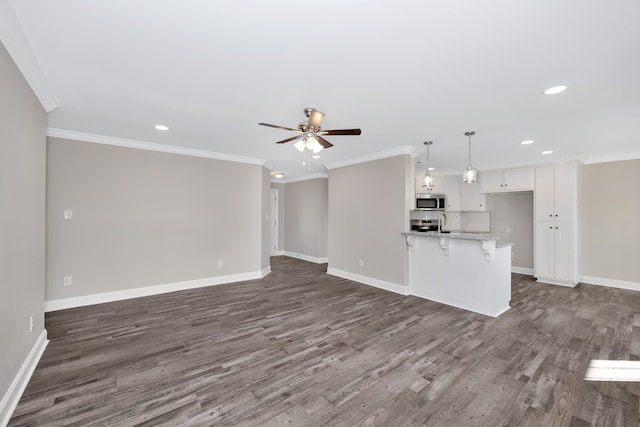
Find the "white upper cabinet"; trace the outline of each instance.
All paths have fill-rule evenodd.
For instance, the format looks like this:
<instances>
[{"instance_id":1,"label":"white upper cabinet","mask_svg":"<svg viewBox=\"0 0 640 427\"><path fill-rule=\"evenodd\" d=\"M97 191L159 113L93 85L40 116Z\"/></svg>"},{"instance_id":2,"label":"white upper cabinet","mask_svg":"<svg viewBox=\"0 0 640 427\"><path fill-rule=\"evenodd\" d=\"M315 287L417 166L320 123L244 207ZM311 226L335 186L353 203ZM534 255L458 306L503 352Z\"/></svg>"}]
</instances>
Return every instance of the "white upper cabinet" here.
<instances>
[{"instance_id":1,"label":"white upper cabinet","mask_svg":"<svg viewBox=\"0 0 640 427\"><path fill-rule=\"evenodd\" d=\"M558 163L560 164L540 166L536 167L535 176L535 210L536 220L541 221L555 220L564 221L571 221L576 219L576 210L578 189L577 188L577 165L574 163Z\"/></svg>"},{"instance_id":2,"label":"white upper cabinet","mask_svg":"<svg viewBox=\"0 0 640 427\"><path fill-rule=\"evenodd\" d=\"M446 211L461 211L461 199L460 190L462 179L460 175L448 175L444 177L445 188L446 202Z\"/></svg>"},{"instance_id":3,"label":"white upper cabinet","mask_svg":"<svg viewBox=\"0 0 640 427\"><path fill-rule=\"evenodd\" d=\"M445 190L444 177L442 176L433 176L434 180L434 185L431 187L427 187L423 186L424 178L424 174L419 174L421 175L416 175L416 193L419 194L431 193L432 194L444 194Z\"/></svg>"},{"instance_id":4,"label":"white upper cabinet","mask_svg":"<svg viewBox=\"0 0 640 427\"><path fill-rule=\"evenodd\" d=\"M485 194L480 193L480 188L478 183L464 183L460 184L460 211L481 211L486 210L486 199Z\"/></svg>"},{"instance_id":5,"label":"white upper cabinet","mask_svg":"<svg viewBox=\"0 0 640 427\"><path fill-rule=\"evenodd\" d=\"M510 169L486 171L480 172L480 193L487 193L510 192L523 191L530 191L534 189L534 171L532 167L523 167Z\"/></svg>"}]
</instances>

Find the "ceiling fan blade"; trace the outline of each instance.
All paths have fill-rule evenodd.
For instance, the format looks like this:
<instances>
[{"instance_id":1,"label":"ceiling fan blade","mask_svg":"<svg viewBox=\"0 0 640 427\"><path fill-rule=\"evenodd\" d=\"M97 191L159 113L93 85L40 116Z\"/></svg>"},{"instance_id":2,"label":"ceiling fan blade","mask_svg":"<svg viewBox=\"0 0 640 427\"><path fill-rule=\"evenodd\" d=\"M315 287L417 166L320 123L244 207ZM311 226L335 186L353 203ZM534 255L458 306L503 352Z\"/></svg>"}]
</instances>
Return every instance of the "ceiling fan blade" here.
<instances>
[{"instance_id":1,"label":"ceiling fan blade","mask_svg":"<svg viewBox=\"0 0 640 427\"><path fill-rule=\"evenodd\" d=\"M319 135L316 134L315 137L318 141L325 149L334 146L331 143Z\"/></svg>"},{"instance_id":2,"label":"ceiling fan blade","mask_svg":"<svg viewBox=\"0 0 640 427\"><path fill-rule=\"evenodd\" d=\"M325 115L319 111L313 110L310 114L307 124L308 128L312 129L317 131L320 127L320 125Z\"/></svg>"},{"instance_id":3,"label":"ceiling fan blade","mask_svg":"<svg viewBox=\"0 0 640 427\"><path fill-rule=\"evenodd\" d=\"M275 128L287 130L291 131L300 132L298 129L295 129L282 126L276 125L260 122L259 125Z\"/></svg>"},{"instance_id":4,"label":"ceiling fan blade","mask_svg":"<svg viewBox=\"0 0 640 427\"><path fill-rule=\"evenodd\" d=\"M341 129L339 130L322 130L320 133L323 135L360 135L361 133L361 129Z\"/></svg>"},{"instance_id":5,"label":"ceiling fan blade","mask_svg":"<svg viewBox=\"0 0 640 427\"><path fill-rule=\"evenodd\" d=\"M296 136L279 141L276 142L276 144L281 144L289 142L303 137L302 135L298 135Z\"/></svg>"}]
</instances>

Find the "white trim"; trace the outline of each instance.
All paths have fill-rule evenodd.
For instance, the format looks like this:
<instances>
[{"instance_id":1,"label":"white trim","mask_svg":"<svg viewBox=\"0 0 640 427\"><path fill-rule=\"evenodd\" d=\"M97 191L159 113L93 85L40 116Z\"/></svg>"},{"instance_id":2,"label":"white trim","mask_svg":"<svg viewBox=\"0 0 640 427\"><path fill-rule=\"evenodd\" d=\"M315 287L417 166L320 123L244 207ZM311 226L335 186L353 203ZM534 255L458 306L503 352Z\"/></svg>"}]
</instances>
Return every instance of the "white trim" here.
<instances>
[{"instance_id":1,"label":"white trim","mask_svg":"<svg viewBox=\"0 0 640 427\"><path fill-rule=\"evenodd\" d=\"M86 133L54 128L47 128L46 136L51 137L60 138L85 142L109 145L123 147L183 155L213 159L250 164L261 165L265 165L265 160L261 159L222 153L190 148L147 142Z\"/></svg>"},{"instance_id":2,"label":"white trim","mask_svg":"<svg viewBox=\"0 0 640 427\"><path fill-rule=\"evenodd\" d=\"M610 162L629 160L640 159L640 152L634 152L630 153L622 153L602 156L596 157L588 158L582 161L583 164L590 164Z\"/></svg>"},{"instance_id":3,"label":"white trim","mask_svg":"<svg viewBox=\"0 0 640 427\"><path fill-rule=\"evenodd\" d=\"M327 269L327 274L358 282L364 284L402 295L406 296L409 295L409 291L407 287L394 283L349 272L329 267Z\"/></svg>"},{"instance_id":4,"label":"white trim","mask_svg":"<svg viewBox=\"0 0 640 427\"><path fill-rule=\"evenodd\" d=\"M627 382L640 382L640 361L616 360L596 360L598 359L590 361L588 368L585 374L584 380L589 381L604 381Z\"/></svg>"},{"instance_id":5,"label":"white trim","mask_svg":"<svg viewBox=\"0 0 640 427\"><path fill-rule=\"evenodd\" d=\"M260 279L270 272L270 267L260 271L199 279L180 282L129 289L68 298L45 301L44 307L46 312L49 312L66 309L110 302L154 295L184 290L223 284L251 280Z\"/></svg>"},{"instance_id":6,"label":"white trim","mask_svg":"<svg viewBox=\"0 0 640 427\"><path fill-rule=\"evenodd\" d=\"M261 278L263 278L272 272L270 264L268 267L264 268L261 272Z\"/></svg>"},{"instance_id":7,"label":"white trim","mask_svg":"<svg viewBox=\"0 0 640 427\"><path fill-rule=\"evenodd\" d=\"M640 282L625 281L621 280L611 279L589 276L583 276L581 282L584 283L594 285L617 288L636 291L640 291Z\"/></svg>"},{"instance_id":8,"label":"white trim","mask_svg":"<svg viewBox=\"0 0 640 427\"><path fill-rule=\"evenodd\" d=\"M533 268L529 268L513 266L511 268L511 272L514 273L532 276L534 275L534 271Z\"/></svg>"},{"instance_id":9,"label":"white trim","mask_svg":"<svg viewBox=\"0 0 640 427\"><path fill-rule=\"evenodd\" d=\"M29 85L46 112L52 112L58 105L56 100L44 74L24 34L18 21L10 1L0 1L0 39L19 70Z\"/></svg>"},{"instance_id":10,"label":"white trim","mask_svg":"<svg viewBox=\"0 0 640 427\"><path fill-rule=\"evenodd\" d=\"M350 159L335 162L330 164L326 164L327 169L333 169L372 161L402 155L413 155L416 149L415 147L409 146L404 146L402 147L396 148L365 155Z\"/></svg>"},{"instance_id":11,"label":"white trim","mask_svg":"<svg viewBox=\"0 0 640 427\"><path fill-rule=\"evenodd\" d=\"M315 257L307 255L294 252L286 251L286 249L283 253L283 254L290 257L300 259L311 262L319 264L325 263L329 262L327 257Z\"/></svg>"},{"instance_id":12,"label":"white trim","mask_svg":"<svg viewBox=\"0 0 640 427\"><path fill-rule=\"evenodd\" d=\"M284 178L277 181L276 182L286 183L290 183L307 180L325 178L323 179L328 179L328 174L326 173L314 173L316 174L311 174L307 175L288 178Z\"/></svg>"},{"instance_id":13,"label":"white trim","mask_svg":"<svg viewBox=\"0 0 640 427\"><path fill-rule=\"evenodd\" d=\"M449 307L453 307L469 312L473 312L491 317L497 318L498 317L507 311L512 307L508 306L500 310L496 313L492 313L481 311L475 308L472 310L467 307L464 307L460 305L454 304L450 302L445 302L437 299L431 298L426 298L418 295L414 295L417 297L426 300L449 306Z\"/></svg>"},{"instance_id":14,"label":"white trim","mask_svg":"<svg viewBox=\"0 0 640 427\"><path fill-rule=\"evenodd\" d=\"M285 256L285 251L279 250L275 252L272 256Z\"/></svg>"},{"instance_id":15,"label":"white trim","mask_svg":"<svg viewBox=\"0 0 640 427\"><path fill-rule=\"evenodd\" d=\"M41 333L15 377L0 403L0 425L6 427L37 365L48 343L47 335L47 331L45 328Z\"/></svg>"},{"instance_id":16,"label":"white trim","mask_svg":"<svg viewBox=\"0 0 640 427\"><path fill-rule=\"evenodd\" d=\"M574 288L577 284L577 283L568 282L560 281L552 279L540 278L536 278L536 281L539 283L549 284L559 286Z\"/></svg>"}]
</instances>

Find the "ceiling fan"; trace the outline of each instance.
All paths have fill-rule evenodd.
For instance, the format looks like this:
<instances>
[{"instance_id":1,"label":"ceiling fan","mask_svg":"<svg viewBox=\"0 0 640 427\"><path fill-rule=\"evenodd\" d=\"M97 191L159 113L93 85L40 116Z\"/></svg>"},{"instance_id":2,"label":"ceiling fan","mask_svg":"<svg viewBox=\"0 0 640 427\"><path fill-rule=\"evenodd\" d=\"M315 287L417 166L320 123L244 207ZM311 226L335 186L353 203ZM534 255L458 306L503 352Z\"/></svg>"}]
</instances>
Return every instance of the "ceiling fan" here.
<instances>
[{"instance_id":1,"label":"ceiling fan","mask_svg":"<svg viewBox=\"0 0 640 427\"><path fill-rule=\"evenodd\" d=\"M333 145L323 137L329 135L361 135L361 129L322 130L320 126L325 114L316 110L315 108L305 108L304 113L308 120L299 123L297 129L260 122L259 125L297 132L296 136L275 142L281 144L300 139L294 146L301 152L306 148L316 153L325 148L331 148Z\"/></svg>"}]
</instances>

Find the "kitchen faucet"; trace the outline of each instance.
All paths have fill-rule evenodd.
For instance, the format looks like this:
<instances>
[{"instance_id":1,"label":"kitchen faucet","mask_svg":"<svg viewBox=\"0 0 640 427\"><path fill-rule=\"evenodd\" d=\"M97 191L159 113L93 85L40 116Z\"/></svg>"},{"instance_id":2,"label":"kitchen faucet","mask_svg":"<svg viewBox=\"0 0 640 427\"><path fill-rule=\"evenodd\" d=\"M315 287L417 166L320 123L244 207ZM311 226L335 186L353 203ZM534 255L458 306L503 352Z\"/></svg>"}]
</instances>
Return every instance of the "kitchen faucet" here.
<instances>
[{"instance_id":1,"label":"kitchen faucet","mask_svg":"<svg viewBox=\"0 0 640 427\"><path fill-rule=\"evenodd\" d=\"M445 214L443 213L441 213L438 217L438 235L440 235L442 227L442 225L446 225L447 223L447 218Z\"/></svg>"}]
</instances>

